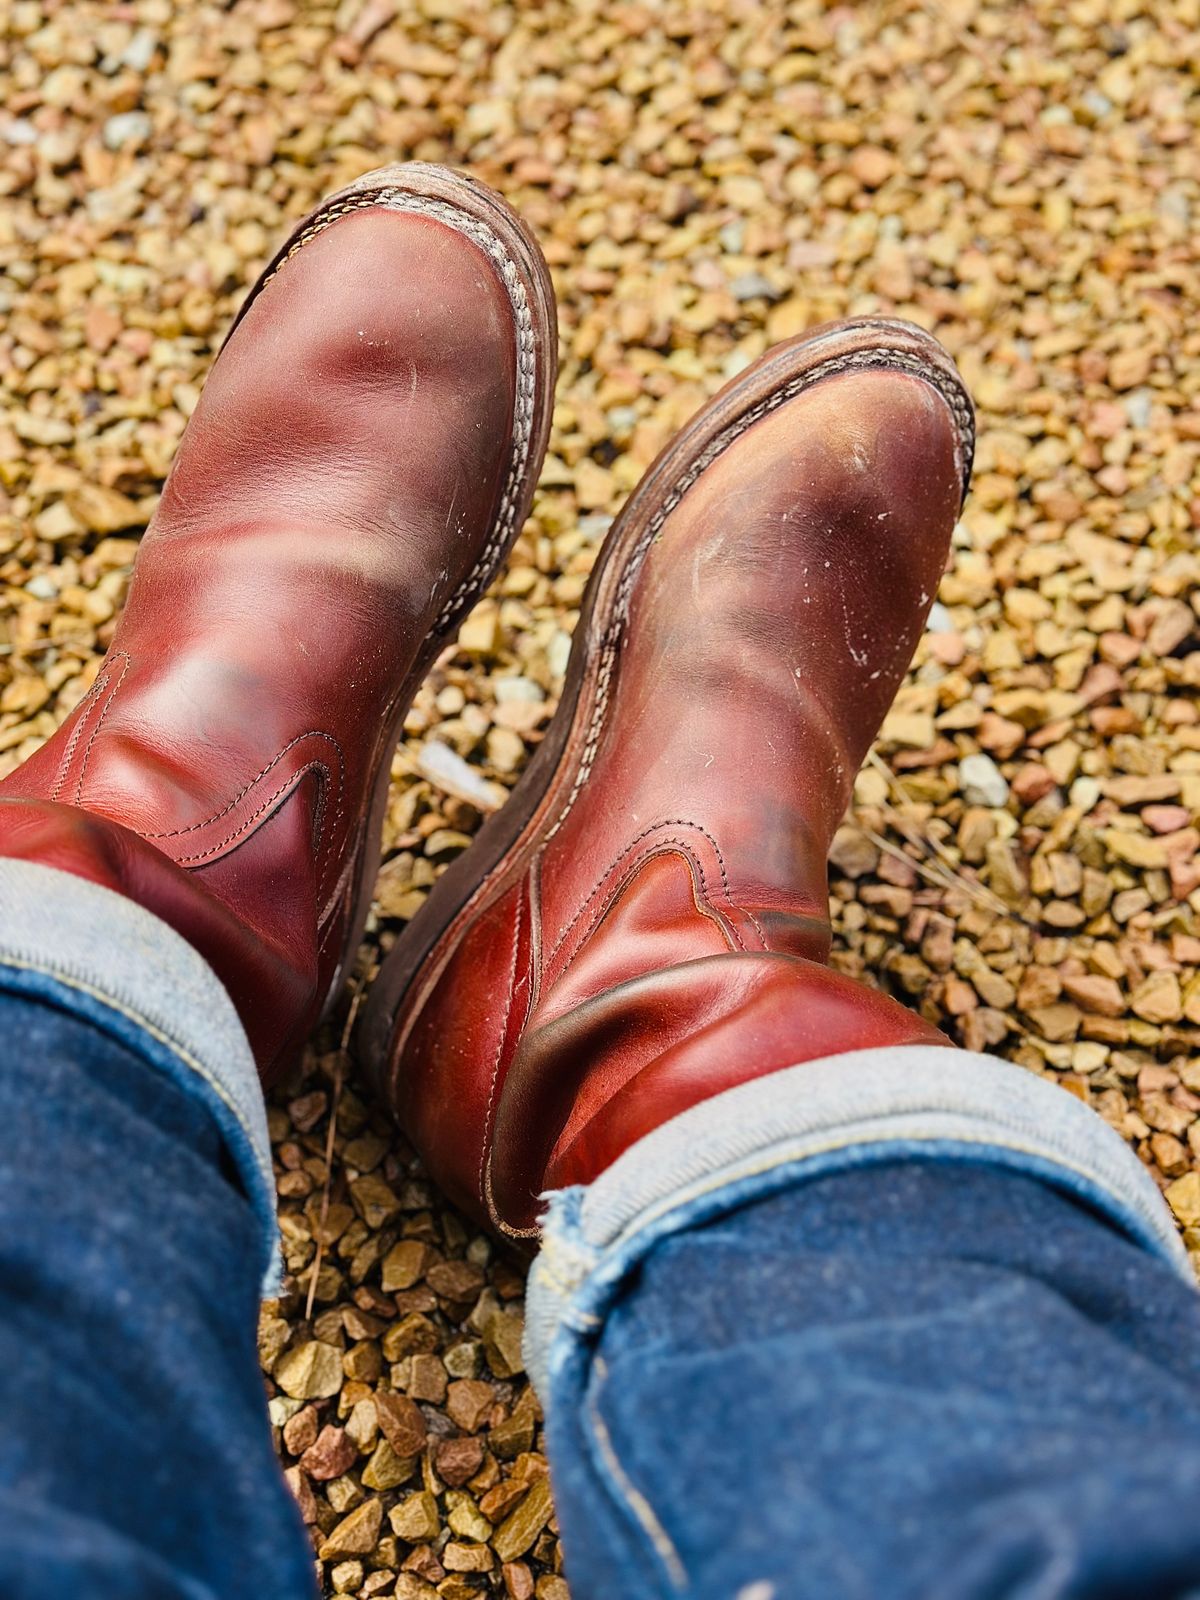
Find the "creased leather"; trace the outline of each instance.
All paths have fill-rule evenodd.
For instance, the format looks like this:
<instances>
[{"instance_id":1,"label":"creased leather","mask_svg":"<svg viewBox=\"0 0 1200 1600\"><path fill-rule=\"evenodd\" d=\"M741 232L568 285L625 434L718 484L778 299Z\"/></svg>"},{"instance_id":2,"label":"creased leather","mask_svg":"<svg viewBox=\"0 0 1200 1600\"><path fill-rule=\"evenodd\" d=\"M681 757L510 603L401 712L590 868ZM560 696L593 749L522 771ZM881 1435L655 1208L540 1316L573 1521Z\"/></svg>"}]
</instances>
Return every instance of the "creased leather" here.
<instances>
[{"instance_id":1,"label":"creased leather","mask_svg":"<svg viewBox=\"0 0 1200 1600\"><path fill-rule=\"evenodd\" d=\"M342 959L368 808L416 679L416 664L444 605L476 567L493 528L512 449L517 350L511 297L484 252L452 227L427 217L373 208L334 221L293 254L250 304L210 374L137 559L126 609L92 691L47 744L0 786L0 851L64 867L137 899L196 945L230 989L265 1073L286 1061L317 1017Z\"/></svg>"},{"instance_id":2,"label":"creased leather","mask_svg":"<svg viewBox=\"0 0 1200 1600\"><path fill-rule=\"evenodd\" d=\"M526 881L464 923L449 961L429 991L394 1072L396 1108L435 1177L481 1220L509 1235L535 1231L539 1196L548 1186L587 1181L663 1120L737 1083L819 1056L877 1045L946 1042L934 1029L890 999L830 970L826 858L857 770L905 673L943 570L961 498L962 440L944 397L917 376L876 370L828 378L769 413L713 460L668 516L637 577L592 767L557 827L546 827Z\"/></svg>"}]
</instances>

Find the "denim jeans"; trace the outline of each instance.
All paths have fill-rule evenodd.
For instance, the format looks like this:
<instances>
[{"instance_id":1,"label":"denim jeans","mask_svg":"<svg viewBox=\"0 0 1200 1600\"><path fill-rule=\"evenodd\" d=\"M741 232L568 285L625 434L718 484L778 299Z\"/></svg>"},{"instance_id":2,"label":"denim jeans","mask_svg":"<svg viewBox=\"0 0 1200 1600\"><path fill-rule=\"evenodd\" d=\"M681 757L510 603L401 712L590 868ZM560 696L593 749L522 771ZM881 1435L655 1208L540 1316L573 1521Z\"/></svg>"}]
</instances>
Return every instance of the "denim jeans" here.
<instances>
[{"instance_id":1,"label":"denim jeans","mask_svg":"<svg viewBox=\"0 0 1200 1600\"><path fill-rule=\"evenodd\" d=\"M544 1247L530 1277L527 1358L545 1404L552 1473L574 1600L816 1600L1200 1597L1200 1306L1166 1209L1133 1155L1080 1103L1014 1067L961 1052L867 1052L804 1065L706 1102L642 1141L588 1188L552 1196ZM5 1426L0 1432L0 1596L21 1600L57 1593L107 1600L302 1600L313 1595L311 1551L273 1457L254 1345L255 1302L275 1256L265 1129L248 1050L215 977L172 932L115 896L41 868L0 862L0 1394Z\"/></svg>"},{"instance_id":2,"label":"denim jeans","mask_svg":"<svg viewBox=\"0 0 1200 1600\"><path fill-rule=\"evenodd\" d=\"M29 974L0 971L0 1368L0 1594L9 1600L62 1595L85 1600L309 1600L315 1594L313 1552L273 1454L255 1343L262 1231L205 1097L175 1083L139 1042L126 1043L98 1017L72 1014L70 991L34 993Z\"/></svg>"},{"instance_id":3,"label":"denim jeans","mask_svg":"<svg viewBox=\"0 0 1200 1600\"><path fill-rule=\"evenodd\" d=\"M895 1160L796 1183L661 1239L628 1275L597 1326L555 1373L547 1399L551 1456L573 1600L684 1595L714 1600L994 1600L1200 1596L1200 1301L1172 1270L1065 1195L1038 1180L986 1164Z\"/></svg>"}]
</instances>

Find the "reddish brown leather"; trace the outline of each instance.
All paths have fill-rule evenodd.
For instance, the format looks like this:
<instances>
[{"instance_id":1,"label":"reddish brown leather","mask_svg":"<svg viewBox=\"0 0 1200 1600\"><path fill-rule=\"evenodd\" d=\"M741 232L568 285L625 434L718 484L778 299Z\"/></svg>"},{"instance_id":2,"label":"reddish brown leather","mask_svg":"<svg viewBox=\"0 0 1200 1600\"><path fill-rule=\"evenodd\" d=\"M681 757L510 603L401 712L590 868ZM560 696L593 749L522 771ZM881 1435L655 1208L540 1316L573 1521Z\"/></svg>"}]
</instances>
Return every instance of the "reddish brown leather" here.
<instances>
[{"instance_id":1,"label":"reddish brown leather","mask_svg":"<svg viewBox=\"0 0 1200 1600\"><path fill-rule=\"evenodd\" d=\"M712 1094L799 1063L880 1044L949 1043L933 1027L886 996L823 965L777 953L728 953L684 962L645 973L589 999L555 1021L532 1028L522 1041L497 1109L491 1175L492 1199L501 1217L527 1214L531 1198L527 1174L538 1171L543 1189L589 1181L646 1132Z\"/></svg>"},{"instance_id":2,"label":"reddish brown leather","mask_svg":"<svg viewBox=\"0 0 1200 1600\"><path fill-rule=\"evenodd\" d=\"M341 963L368 836L367 818L440 615L456 589L473 575L494 525L512 454L518 345L510 296L486 252L458 231L433 217L373 207L333 220L288 258L248 307L211 373L138 556L126 610L94 688L52 740L0 786L0 852L45 861L104 883L146 905L200 948L233 993L264 1071L286 1058L316 1018Z\"/></svg>"},{"instance_id":3,"label":"reddish brown leather","mask_svg":"<svg viewBox=\"0 0 1200 1600\"><path fill-rule=\"evenodd\" d=\"M594 764L556 832L547 826L533 863L503 896L461 923L450 957L392 1058L397 1110L437 1178L464 1207L511 1235L531 1231L545 1187L587 1181L661 1121L733 1084L818 1056L876 1045L947 1041L904 1007L829 970L826 855L857 770L906 670L942 572L961 498L963 441L941 392L921 378L886 369L827 377L756 422L710 464L668 517L638 576Z\"/></svg>"},{"instance_id":4,"label":"reddish brown leather","mask_svg":"<svg viewBox=\"0 0 1200 1600\"><path fill-rule=\"evenodd\" d=\"M297 962L295 944L258 931L233 908L210 891L202 879L175 865L144 839L120 825L73 806L44 801L0 798L0 855L54 868L91 881L137 903L170 925L196 949L217 972L231 996L259 1062L277 1058L289 1042L279 1034L290 1016L298 1046L312 993L313 973ZM276 812L254 843L265 853L273 848L273 829L290 827L303 814L300 807ZM305 881L289 884L285 877L280 886L285 895L302 897ZM97 942L110 937L108 928L96 927ZM277 857L286 865L289 851L280 847Z\"/></svg>"}]
</instances>

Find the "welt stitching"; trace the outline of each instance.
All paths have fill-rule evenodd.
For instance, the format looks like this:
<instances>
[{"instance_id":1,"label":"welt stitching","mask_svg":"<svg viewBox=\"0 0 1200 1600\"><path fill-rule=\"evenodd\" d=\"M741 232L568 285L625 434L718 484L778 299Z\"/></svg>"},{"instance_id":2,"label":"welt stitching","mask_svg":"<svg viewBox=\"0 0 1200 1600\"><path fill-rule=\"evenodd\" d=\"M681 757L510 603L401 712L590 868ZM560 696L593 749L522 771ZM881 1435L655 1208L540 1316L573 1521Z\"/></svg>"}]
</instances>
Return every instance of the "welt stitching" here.
<instances>
[{"instance_id":1,"label":"welt stitching","mask_svg":"<svg viewBox=\"0 0 1200 1600\"><path fill-rule=\"evenodd\" d=\"M217 844L198 854L177 858L177 864L183 866L196 864L218 854L230 844L252 829L262 816L269 811L310 772L317 771L323 774L327 784L332 776L324 763L314 760L298 770L282 783L271 796L236 829Z\"/></svg>"},{"instance_id":2,"label":"welt stitching","mask_svg":"<svg viewBox=\"0 0 1200 1600\"><path fill-rule=\"evenodd\" d=\"M446 631L461 607L486 585L495 564L511 540L529 459L536 399L537 359L534 323L526 290L518 269L497 234L483 222L450 203L387 186L376 191L336 202L317 214L311 225L303 230L255 289L256 297L302 247L342 216L375 207L430 216L463 234L484 251L499 274L513 310L517 336L517 390L515 399L513 441L507 477L493 528L481 554L444 605L435 622L433 632Z\"/></svg>"},{"instance_id":3,"label":"welt stitching","mask_svg":"<svg viewBox=\"0 0 1200 1600\"><path fill-rule=\"evenodd\" d=\"M932 386L947 404L956 425L960 472L967 475L963 457L973 454L974 418L958 377L913 353L879 346L827 359L775 390L728 425L695 457L656 511L626 561L602 643L593 710L585 737L581 765L559 816L543 840L547 844L565 823L593 766L608 708L616 659L636 580L646 555L666 521L707 467L755 423L822 379L843 371L888 367L906 371Z\"/></svg>"},{"instance_id":4,"label":"welt stitching","mask_svg":"<svg viewBox=\"0 0 1200 1600\"><path fill-rule=\"evenodd\" d=\"M333 745L338 754L340 765L344 768L344 751L336 738L318 730L311 730L290 740L275 757L232 798L223 808L207 818L182 828L166 832L143 835L150 840L177 838L208 827L228 815L272 769L280 763L288 752L298 744L309 738L323 739Z\"/></svg>"},{"instance_id":5,"label":"welt stitching","mask_svg":"<svg viewBox=\"0 0 1200 1600\"><path fill-rule=\"evenodd\" d=\"M84 783L91 752L118 691L126 676L130 663L130 657L124 652L118 652L123 662L120 671L105 701L98 719L84 749L79 776L75 790L75 804L81 804Z\"/></svg>"}]
</instances>

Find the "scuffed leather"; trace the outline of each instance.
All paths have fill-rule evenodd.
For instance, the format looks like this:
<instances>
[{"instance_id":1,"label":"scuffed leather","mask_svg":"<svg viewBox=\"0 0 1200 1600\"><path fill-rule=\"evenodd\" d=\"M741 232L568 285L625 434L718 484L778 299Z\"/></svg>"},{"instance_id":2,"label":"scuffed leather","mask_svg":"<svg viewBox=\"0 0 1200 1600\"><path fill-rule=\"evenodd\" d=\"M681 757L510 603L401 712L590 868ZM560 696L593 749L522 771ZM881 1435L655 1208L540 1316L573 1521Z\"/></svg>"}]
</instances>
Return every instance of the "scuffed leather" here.
<instances>
[{"instance_id":1,"label":"scuffed leather","mask_svg":"<svg viewBox=\"0 0 1200 1600\"><path fill-rule=\"evenodd\" d=\"M138 555L126 610L94 687L56 735L0 787L0 850L73 870L143 903L197 946L231 991L265 1073L286 1060L315 1020L341 960L368 812L400 708L412 697L415 663L444 604L477 564L496 515L512 444L517 344L510 298L483 250L437 219L366 208L332 223L291 256L253 301L214 365Z\"/></svg>"},{"instance_id":2,"label":"scuffed leather","mask_svg":"<svg viewBox=\"0 0 1200 1600\"><path fill-rule=\"evenodd\" d=\"M395 1072L397 1111L438 1181L478 1218L508 1235L532 1234L544 1189L589 1180L663 1120L737 1083L819 1056L878 1045L948 1042L903 1006L830 970L826 856L859 766L905 673L943 570L961 498L959 439L942 395L915 376L874 371L826 379L757 422L710 465L669 516L638 577L598 750L586 784L522 881L468 925L419 1014Z\"/></svg>"}]
</instances>

